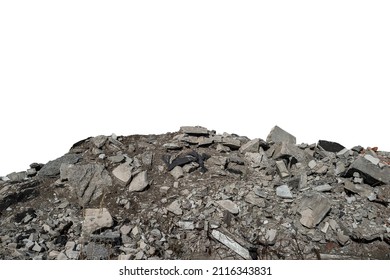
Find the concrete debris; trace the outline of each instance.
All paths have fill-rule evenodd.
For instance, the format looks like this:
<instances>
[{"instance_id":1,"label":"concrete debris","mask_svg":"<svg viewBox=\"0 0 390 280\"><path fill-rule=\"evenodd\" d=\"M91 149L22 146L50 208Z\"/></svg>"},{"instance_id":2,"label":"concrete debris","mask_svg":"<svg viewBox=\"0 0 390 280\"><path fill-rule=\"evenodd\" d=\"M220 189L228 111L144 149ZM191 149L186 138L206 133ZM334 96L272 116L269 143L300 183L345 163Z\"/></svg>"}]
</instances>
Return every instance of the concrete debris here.
<instances>
[{"instance_id":1,"label":"concrete debris","mask_svg":"<svg viewBox=\"0 0 390 280\"><path fill-rule=\"evenodd\" d=\"M148 180L147 171L143 171L141 172L135 176L135 177L131 182L129 188L129 192L139 192L144 190L149 184Z\"/></svg>"},{"instance_id":2,"label":"concrete debris","mask_svg":"<svg viewBox=\"0 0 390 280\"><path fill-rule=\"evenodd\" d=\"M390 167L387 165L381 168L364 157L360 156L352 163L347 172L346 176L352 176L356 171L361 173L366 183L373 186L379 184L390 184Z\"/></svg>"},{"instance_id":3,"label":"concrete debris","mask_svg":"<svg viewBox=\"0 0 390 280\"><path fill-rule=\"evenodd\" d=\"M109 212L106 208L98 209L87 208L86 210L85 208L85 214L83 226L83 232L86 236L87 235L91 234L96 231L104 228L108 228L112 226L114 222L113 221L112 217Z\"/></svg>"},{"instance_id":4,"label":"concrete debris","mask_svg":"<svg viewBox=\"0 0 390 280\"><path fill-rule=\"evenodd\" d=\"M127 163L123 163L116 167L112 172L112 173L116 179L117 178L118 180L126 185L127 185L131 178L132 174L133 167L131 166Z\"/></svg>"},{"instance_id":5,"label":"concrete debris","mask_svg":"<svg viewBox=\"0 0 390 280\"><path fill-rule=\"evenodd\" d=\"M82 206L86 206L98 198L102 196L105 191L108 191L108 188L112 186L112 180L104 166L99 164L92 163L88 164L81 165L65 164L67 163L61 165L60 172L61 172L60 177L62 181L66 181L76 191L78 198L79 204Z\"/></svg>"},{"instance_id":6,"label":"concrete debris","mask_svg":"<svg viewBox=\"0 0 390 280\"><path fill-rule=\"evenodd\" d=\"M33 163L24 171L14 172L0 178L0 259L67 260L92 259L149 260L172 259L372 259L390 259L390 153L358 146L348 149L337 143L321 140L317 143L296 145L295 137L276 126L265 141L259 138L252 139L232 133L217 134L214 130L196 127L182 127L179 131L159 135L101 136L90 137L73 144L68 153L46 164Z\"/></svg>"},{"instance_id":7,"label":"concrete debris","mask_svg":"<svg viewBox=\"0 0 390 280\"><path fill-rule=\"evenodd\" d=\"M298 208L298 211L301 215L300 223L308 228L313 228L320 223L330 210L331 206L327 197L318 193L306 193L302 199L300 204Z\"/></svg>"},{"instance_id":8,"label":"concrete debris","mask_svg":"<svg viewBox=\"0 0 390 280\"><path fill-rule=\"evenodd\" d=\"M278 143L282 142L287 143L294 145L296 144L296 137L292 135L284 130L277 126L276 126L272 128L268 136L267 137L267 142L271 142Z\"/></svg>"}]
</instances>

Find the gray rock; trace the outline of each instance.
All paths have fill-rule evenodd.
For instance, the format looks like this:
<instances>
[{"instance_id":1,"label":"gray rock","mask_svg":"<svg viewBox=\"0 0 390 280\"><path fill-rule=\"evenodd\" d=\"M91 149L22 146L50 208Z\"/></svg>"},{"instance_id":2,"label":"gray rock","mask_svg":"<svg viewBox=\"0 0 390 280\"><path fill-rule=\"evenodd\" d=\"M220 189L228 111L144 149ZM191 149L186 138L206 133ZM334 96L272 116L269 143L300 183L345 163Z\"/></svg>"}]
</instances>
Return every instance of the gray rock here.
<instances>
[{"instance_id":1,"label":"gray rock","mask_svg":"<svg viewBox=\"0 0 390 280\"><path fill-rule=\"evenodd\" d=\"M296 143L296 137L285 131L279 127L277 126L276 126L272 128L268 136L267 137L267 142L281 143L282 142L291 144L295 145Z\"/></svg>"},{"instance_id":2,"label":"gray rock","mask_svg":"<svg viewBox=\"0 0 390 280\"><path fill-rule=\"evenodd\" d=\"M264 199L259 197L253 192L249 192L247 196L245 197L245 201L258 207L262 208L266 206L265 203Z\"/></svg>"},{"instance_id":3,"label":"gray rock","mask_svg":"<svg viewBox=\"0 0 390 280\"><path fill-rule=\"evenodd\" d=\"M314 190L320 192L324 192L331 191L333 189L331 185L327 184L322 184L324 185L321 185L313 187Z\"/></svg>"},{"instance_id":4,"label":"gray rock","mask_svg":"<svg viewBox=\"0 0 390 280\"><path fill-rule=\"evenodd\" d=\"M239 255L243 258L247 260L251 260L252 258L250 255L249 250L241 245L237 242L235 240L233 236L226 231L227 232L222 232L218 230L212 230L211 232L211 236L230 249L234 252Z\"/></svg>"},{"instance_id":5,"label":"gray rock","mask_svg":"<svg viewBox=\"0 0 390 280\"><path fill-rule=\"evenodd\" d=\"M169 205L168 205L166 209L171 212L175 214L176 215L182 215L183 213L182 208L181 210L181 205L179 201L180 200L176 200L174 201Z\"/></svg>"},{"instance_id":6,"label":"gray rock","mask_svg":"<svg viewBox=\"0 0 390 280\"><path fill-rule=\"evenodd\" d=\"M296 160L294 161L300 162L304 164L308 164L313 158L313 156L312 156L305 151L292 144L286 143L282 142L284 143L278 143L274 145L274 152L272 158L276 159L275 160L287 158L292 158Z\"/></svg>"},{"instance_id":7,"label":"gray rock","mask_svg":"<svg viewBox=\"0 0 390 280\"><path fill-rule=\"evenodd\" d=\"M116 178L121 182L125 184L126 184L130 181L132 174L133 167L131 166L127 163L123 163L115 168L112 172L112 173L114 176Z\"/></svg>"},{"instance_id":8,"label":"gray rock","mask_svg":"<svg viewBox=\"0 0 390 280\"><path fill-rule=\"evenodd\" d=\"M75 189L78 196L79 204L82 206L86 206L101 196L106 189L112 186L112 180L104 166L99 164L92 163L90 164L81 165L63 164L61 166L61 181L67 180L69 185Z\"/></svg>"},{"instance_id":9,"label":"gray rock","mask_svg":"<svg viewBox=\"0 0 390 280\"><path fill-rule=\"evenodd\" d=\"M198 146L201 147L205 147L210 145L214 143L214 139L209 137L200 137L199 141L198 142Z\"/></svg>"},{"instance_id":10,"label":"gray rock","mask_svg":"<svg viewBox=\"0 0 390 280\"><path fill-rule=\"evenodd\" d=\"M223 142L222 143L223 145L228 147L233 150L236 150L240 148L241 146L241 144L240 140L228 137L224 137L226 138L223 138Z\"/></svg>"},{"instance_id":11,"label":"gray rock","mask_svg":"<svg viewBox=\"0 0 390 280\"><path fill-rule=\"evenodd\" d=\"M205 135L209 135L208 129L200 126L183 126L180 128L180 132L190 135L198 135L196 136Z\"/></svg>"},{"instance_id":12,"label":"gray rock","mask_svg":"<svg viewBox=\"0 0 390 280\"><path fill-rule=\"evenodd\" d=\"M281 185L276 188L276 195L279 197L289 199L293 198L293 196L288 186L289 185Z\"/></svg>"},{"instance_id":13,"label":"gray rock","mask_svg":"<svg viewBox=\"0 0 390 280\"><path fill-rule=\"evenodd\" d=\"M229 200L219 200L221 201L217 201L217 204L224 209L235 215L239 213L239 207L233 201Z\"/></svg>"},{"instance_id":14,"label":"gray rock","mask_svg":"<svg viewBox=\"0 0 390 280\"><path fill-rule=\"evenodd\" d=\"M37 170L33 168L31 168L27 169L27 173L26 171L28 177L32 177L36 175L37 174Z\"/></svg>"},{"instance_id":15,"label":"gray rock","mask_svg":"<svg viewBox=\"0 0 390 280\"><path fill-rule=\"evenodd\" d=\"M305 193L302 199L298 208L298 211L301 215L300 223L304 226L308 228L313 228L320 223L331 209L330 201L323 195L319 193Z\"/></svg>"},{"instance_id":16,"label":"gray rock","mask_svg":"<svg viewBox=\"0 0 390 280\"><path fill-rule=\"evenodd\" d=\"M60 170L61 164L74 164L78 162L82 157L82 155L76 154L65 154L65 155L52 161L50 161L44 165L38 173L38 175L43 176L50 177L54 177L60 174Z\"/></svg>"},{"instance_id":17,"label":"gray rock","mask_svg":"<svg viewBox=\"0 0 390 280\"><path fill-rule=\"evenodd\" d=\"M311 160L308 164L308 165L310 169L314 169L315 168L317 164L315 160Z\"/></svg>"},{"instance_id":18,"label":"gray rock","mask_svg":"<svg viewBox=\"0 0 390 280\"><path fill-rule=\"evenodd\" d=\"M248 152L251 153L258 153L260 145L260 139L258 138L251 140L241 146L239 150L240 153L244 154Z\"/></svg>"},{"instance_id":19,"label":"gray rock","mask_svg":"<svg viewBox=\"0 0 390 280\"><path fill-rule=\"evenodd\" d=\"M364 184L355 184L349 181L345 181L344 184L344 188L349 191L353 193L359 194L361 196L367 198L371 198L374 194L374 188L368 185Z\"/></svg>"},{"instance_id":20,"label":"gray rock","mask_svg":"<svg viewBox=\"0 0 390 280\"><path fill-rule=\"evenodd\" d=\"M262 154L257 152L258 153L246 152L245 155L245 159L250 162L251 167L254 168L261 167L261 166L263 162L263 157L267 157L266 156Z\"/></svg>"},{"instance_id":21,"label":"gray rock","mask_svg":"<svg viewBox=\"0 0 390 280\"><path fill-rule=\"evenodd\" d=\"M167 143L163 145L164 148L168 150L178 150L182 149L182 145L181 147L178 143Z\"/></svg>"},{"instance_id":22,"label":"gray rock","mask_svg":"<svg viewBox=\"0 0 390 280\"><path fill-rule=\"evenodd\" d=\"M108 260L110 255L109 250L102 244L98 244L94 242L90 242L85 248L84 246L84 251L87 260Z\"/></svg>"},{"instance_id":23,"label":"gray rock","mask_svg":"<svg viewBox=\"0 0 390 280\"><path fill-rule=\"evenodd\" d=\"M182 167L178 166L175 167L175 168L170 171L170 173L175 179L176 180L180 178L184 177L184 175Z\"/></svg>"},{"instance_id":24,"label":"gray rock","mask_svg":"<svg viewBox=\"0 0 390 280\"><path fill-rule=\"evenodd\" d=\"M195 228L194 223L193 221L179 221L178 224L178 226L185 230L193 230Z\"/></svg>"},{"instance_id":25,"label":"gray rock","mask_svg":"<svg viewBox=\"0 0 390 280\"><path fill-rule=\"evenodd\" d=\"M23 171L21 172L14 172L7 175L6 177L9 178L10 181L15 182L20 182L24 180L26 177L27 179L27 172Z\"/></svg>"},{"instance_id":26,"label":"gray rock","mask_svg":"<svg viewBox=\"0 0 390 280\"><path fill-rule=\"evenodd\" d=\"M144 190L149 184L147 175L147 171L143 171L136 175L136 176L131 182L129 188L129 192L139 192Z\"/></svg>"},{"instance_id":27,"label":"gray rock","mask_svg":"<svg viewBox=\"0 0 390 280\"><path fill-rule=\"evenodd\" d=\"M147 151L142 154L142 163L147 166L151 166L153 161L153 152L149 151Z\"/></svg>"},{"instance_id":28,"label":"gray rock","mask_svg":"<svg viewBox=\"0 0 390 280\"><path fill-rule=\"evenodd\" d=\"M289 171L288 171L286 166L283 160L278 160L280 161L276 161L275 163L279 174L282 179L290 176Z\"/></svg>"},{"instance_id":29,"label":"gray rock","mask_svg":"<svg viewBox=\"0 0 390 280\"><path fill-rule=\"evenodd\" d=\"M114 156L107 157L109 158L107 159L113 163L119 163L124 161L125 159L124 155L116 155Z\"/></svg>"},{"instance_id":30,"label":"gray rock","mask_svg":"<svg viewBox=\"0 0 390 280\"><path fill-rule=\"evenodd\" d=\"M103 135L98 135L100 136L97 136L91 139L91 142L99 149L103 147L106 142L108 137Z\"/></svg>"},{"instance_id":31,"label":"gray rock","mask_svg":"<svg viewBox=\"0 0 390 280\"><path fill-rule=\"evenodd\" d=\"M371 155L365 155L364 158L371 162L371 163L375 165L379 164L380 160L378 158Z\"/></svg>"},{"instance_id":32,"label":"gray rock","mask_svg":"<svg viewBox=\"0 0 390 280\"><path fill-rule=\"evenodd\" d=\"M385 184L390 184L390 166L385 166L381 168L370 161L363 157L358 157L351 165L347 171L346 176L352 176L355 171L361 172L364 176L364 180L367 184L371 185L380 183Z\"/></svg>"},{"instance_id":33,"label":"gray rock","mask_svg":"<svg viewBox=\"0 0 390 280\"><path fill-rule=\"evenodd\" d=\"M82 230L85 235L89 235L96 231L104 228L108 228L112 227L114 223L112 218L109 212L106 208L95 209L91 208L86 208L85 211L84 220Z\"/></svg>"}]
</instances>

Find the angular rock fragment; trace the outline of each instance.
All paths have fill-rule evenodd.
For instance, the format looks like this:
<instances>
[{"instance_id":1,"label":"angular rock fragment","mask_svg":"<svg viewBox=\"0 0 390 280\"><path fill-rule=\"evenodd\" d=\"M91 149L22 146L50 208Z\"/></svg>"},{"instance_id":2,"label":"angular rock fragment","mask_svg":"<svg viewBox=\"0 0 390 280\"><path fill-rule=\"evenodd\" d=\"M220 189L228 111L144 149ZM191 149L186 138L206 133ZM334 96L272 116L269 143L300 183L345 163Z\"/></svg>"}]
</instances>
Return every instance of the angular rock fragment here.
<instances>
[{"instance_id":1,"label":"angular rock fragment","mask_svg":"<svg viewBox=\"0 0 390 280\"><path fill-rule=\"evenodd\" d=\"M209 133L207 129L207 128L199 126L182 126L180 129L181 132L190 135L194 135L199 136L204 135L208 135Z\"/></svg>"},{"instance_id":2,"label":"angular rock fragment","mask_svg":"<svg viewBox=\"0 0 390 280\"><path fill-rule=\"evenodd\" d=\"M183 170L180 166L176 166L175 168L170 171L171 174L175 179L176 180L183 177L184 175Z\"/></svg>"},{"instance_id":3,"label":"angular rock fragment","mask_svg":"<svg viewBox=\"0 0 390 280\"><path fill-rule=\"evenodd\" d=\"M217 201L217 204L224 209L235 215L239 213L239 207L233 201L229 200L219 200L221 201Z\"/></svg>"},{"instance_id":4,"label":"angular rock fragment","mask_svg":"<svg viewBox=\"0 0 390 280\"><path fill-rule=\"evenodd\" d=\"M50 161L44 165L38 173L41 176L54 177L60 174L60 170L61 164L74 164L78 162L82 157L81 155L77 154L67 154L63 156L52 161Z\"/></svg>"},{"instance_id":5,"label":"angular rock fragment","mask_svg":"<svg viewBox=\"0 0 390 280\"><path fill-rule=\"evenodd\" d=\"M284 162L285 161L280 160L278 161L275 162L275 163L279 174L282 179L288 177L290 175Z\"/></svg>"},{"instance_id":6,"label":"angular rock fragment","mask_svg":"<svg viewBox=\"0 0 390 280\"><path fill-rule=\"evenodd\" d=\"M330 210L331 208L329 201L325 196L319 193L306 193L302 199L298 208L298 211L301 215L300 223L308 228L313 228L321 222L322 220Z\"/></svg>"},{"instance_id":7,"label":"angular rock fragment","mask_svg":"<svg viewBox=\"0 0 390 280\"><path fill-rule=\"evenodd\" d=\"M272 128L268 136L267 137L267 142L281 143L282 142L291 144L295 145L296 143L296 137L285 131L279 127L277 126L276 126Z\"/></svg>"},{"instance_id":8,"label":"angular rock fragment","mask_svg":"<svg viewBox=\"0 0 390 280\"><path fill-rule=\"evenodd\" d=\"M272 156L275 160L282 159L288 159L293 163L300 162L304 164L308 164L313 158L310 154L294 145L287 143L277 143L274 148L274 152Z\"/></svg>"},{"instance_id":9,"label":"angular rock fragment","mask_svg":"<svg viewBox=\"0 0 390 280\"><path fill-rule=\"evenodd\" d=\"M131 182L129 186L129 192L139 192L144 190L149 184L147 175L147 171L143 171L139 173L135 176L135 177Z\"/></svg>"},{"instance_id":10,"label":"angular rock fragment","mask_svg":"<svg viewBox=\"0 0 390 280\"><path fill-rule=\"evenodd\" d=\"M245 197L245 201L258 207L262 208L266 206L265 203L264 199L259 197L253 192L249 192L247 196Z\"/></svg>"},{"instance_id":11,"label":"angular rock fragment","mask_svg":"<svg viewBox=\"0 0 390 280\"><path fill-rule=\"evenodd\" d=\"M95 146L95 147L99 149L103 147L106 142L108 138L109 137L102 135L98 135L100 136L93 137L91 140L91 141Z\"/></svg>"},{"instance_id":12,"label":"angular rock fragment","mask_svg":"<svg viewBox=\"0 0 390 280\"><path fill-rule=\"evenodd\" d=\"M390 166L385 166L381 168L370 161L363 157L358 157L351 165L347 171L345 175L351 177L356 170L361 173L363 178L366 183L370 185L383 184L390 184Z\"/></svg>"},{"instance_id":13,"label":"angular rock fragment","mask_svg":"<svg viewBox=\"0 0 390 280\"><path fill-rule=\"evenodd\" d=\"M176 200L172 202L166 209L171 212L175 214L176 215L182 215L183 213L179 200Z\"/></svg>"},{"instance_id":14,"label":"angular rock fragment","mask_svg":"<svg viewBox=\"0 0 390 280\"><path fill-rule=\"evenodd\" d=\"M282 185L276 188L276 195L282 198L290 199L293 198L292 194L288 186L289 185Z\"/></svg>"},{"instance_id":15,"label":"angular rock fragment","mask_svg":"<svg viewBox=\"0 0 390 280\"><path fill-rule=\"evenodd\" d=\"M69 185L75 189L78 196L80 206L86 206L90 203L98 198L103 194L104 190L112 186L112 180L104 166L99 164L91 163L83 165L61 164L61 180L63 181L67 180Z\"/></svg>"},{"instance_id":16,"label":"angular rock fragment","mask_svg":"<svg viewBox=\"0 0 390 280\"><path fill-rule=\"evenodd\" d=\"M246 152L253 153L258 153L260 145L260 140L262 139L257 138L252 140L251 140L244 144L239 148L239 152L243 154L248 153Z\"/></svg>"},{"instance_id":17,"label":"angular rock fragment","mask_svg":"<svg viewBox=\"0 0 390 280\"><path fill-rule=\"evenodd\" d=\"M369 200L374 200L376 197L374 193L374 188L368 185L362 184L355 184L349 181L345 181L344 184L344 188L349 191L353 193L356 193L363 197L370 198L374 198Z\"/></svg>"},{"instance_id":18,"label":"angular rock fragment","mask_svg":"<svg viewBox=\"0 0 390 280\"><path fill-rule=\"evenodd\" d=\"M226 146L233 150L237 150L241 147L241 143L240 140L228 137L225 137L223 140L222 144L225 146Z\"/></svg>"},{"instance_id":19,"label":"angular rock fragment","mask_svg":"<svg viewBox=\"0 0 390 280\"><path fill-rule=\"evenodd\" d=\"M20 182L24 180L27 176L27 173L24 171L20 172L14 172L7 175L6 177L9 178L10 181L15 182Z\"/></svg>"},{"instance_id":20,"label":"angular rock fragment","mask_svg":"<svg viewBox=\"0 0 390 280\"><path fill-rule=\"evenodd\" d=\"M127 163L123 163L116 167L112 172L112 173L114 176L116 178L121 182L125 184L126 184L130 181L132 174L133 167L132 167Z\"/></svg>"},{"instance_id":21,"label":"angular rock fragment","mask_svg":"<svg viewBox=\"0 0 390 280\"><path fill-rule=\"evenodd\" d=\"M233 236L227 232L222 232L218 230L212 230L211 232L211 236L239 255L243 258L247 260L251 260L252 258L248 249L242 246L237 242L235 241Z\"/></svg>"},{"instance_id":22,"label":"angular rock fragment","mask_svg":"<svg viewBox=\"0 0 390 280\"><path fill-rule=\"evenodd\" d=\"M87 235L89 235L98 230L105 228L109 228L114 225L112 224L114 223L109 211L105 208L98 209L90 208L85 209L85 210L83 226L83 233Z\"/></svg>"}]
</instances>

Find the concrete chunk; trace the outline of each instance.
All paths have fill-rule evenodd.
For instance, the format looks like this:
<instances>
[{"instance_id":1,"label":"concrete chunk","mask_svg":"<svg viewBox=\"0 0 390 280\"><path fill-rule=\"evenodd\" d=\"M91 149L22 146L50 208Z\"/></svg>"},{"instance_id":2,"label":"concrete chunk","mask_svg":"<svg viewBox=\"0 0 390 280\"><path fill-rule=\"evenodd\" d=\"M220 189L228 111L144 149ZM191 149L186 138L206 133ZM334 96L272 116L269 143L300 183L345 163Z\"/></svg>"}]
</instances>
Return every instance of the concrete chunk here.
<instances>
[{"instance_id":1,"label":"concrete chunk","mask_svg":"<svg viewBox=\"0 0 390 280\"><path fill-rule=\"evenodd\" d=\"M222 144L225 146L226 146L232 149L232 150L236 150L240 148L241 147L241 143L240 140L227 137L226 136L223 140Z\"/></svg>"},{"instance_id":2,"label":"concrete chunk","mask_svg":"<svg viewBox=\"0 0 390 280\"><path fill-rule=\"evenodd\" d=\"M219 200L221 201L217 201L218 205L222 207L224 209L228 211L233 214L237 214L239 213L239 209L237 205L233 202L230 200Z\"/></svg>"},{"instance_id":3,"label":"concrete chunk","mask_svg":"<svg viewBox=\"0 0 390 280\"><path fill-rule=\"evenodd\" d=\"M136 176L131 182L129 188L129 192L139 192L144 190L149 184L147 175L147 171L143 171L136 175Z\"/></svg>"},{"instance_id":4,"label":"concrete chunk","mask_svg":"<svg viewBox=\"0 0 390 280\"><path fill-rule=\"evenodd\" d=\"M183 126L180 128L180 132L190 135L198 135L196 136L204 135L208 135L209 133L207 129L207 128L199 126Z\"/></svg>"},{"instance_id":5,"label":"concrete chunk","mask_svg":"<svg viewBox=\"0 0 390 280\"><path fill-rule=\"evenodd\" d=\"M300 223L304 226L308 228L313 228L320 223L329 211L330 211L331 207L328 199L324 195L317 193L307 193L302 199L298 209L298 211L301 215Z\"/></svg>"},{"instance_id":6,"label":"concrete chunk","mask_svg":"<svg viewBox=\"0 0 390 280\"><path fill-rule=\"evenodd\" d=\"M254 153L258 153L260 145L260 139L258 138L251 140L246 143L240 147L239 152L245 154L247 152Z\"/></svg>"},{"instance_id":7,"label":"concrete chunk","mask_svg":"<svg viewBox=\"0 0 390 280\"><path fill-rule=\"evenodd\" d=\"M282 179L288 177L290 175L288 170L287 169L287 168L283 160L279 160L281 161L276 161L276 166L280 176Z\"/></svg>"},{"instance_id":8,"label":"concrete chunk","mask_svg":"<svg viewBox=\"0 0 390 280\"><path fill-rule=\"evenodd\" d=\"M236 242L232 236L221 232L217 230L212 230L211 234L214 238L233 251L242 257L247 260L251 260L252 258L251 257L248 249L243 247L237 242Z\"/></svg>"},{"instance_id":9,"label":"concrete chunk","mask_svg":"<svg viewBox=\"0 0 390 280\"><path fill-rule=\"evenodd\" d=\"M267 137L267 142L273 142L278 143L282 142L291 144L295 145L296 143L296 137L292 135L284 130L277 126L276 126L272 128L268 136Z\"/></svg>"},{"instance_id":10,"label":"concrete chunk","mask_svg":"<svg viewBox=\"0 0 390 280\"><path fill-rule=\"evenodd\" d=\"M288 186L286 185L282 185L276 188L276 195L282 198L290 199L293 198L292 194Z\"/></svg>"},{"instance_id":11,"label":"concrete chunk","mask_svg":"<svg viewBox=\"0 0 390 280\"><path fill-rule=\"evenodd\" d=\"M314 159L313 156L312 156L303 150L302 150L296 146L288 143L279 143L275 145L274 152L272 156L272 157L276 160L283 158L292 158L296 160L294 161L300 162L304 164L308 164L310 161Z\"/></svg>"},{"instance_id":12,"label":"concrete chunk","mask_svg":"<svg viewBox=\"0 0 390 280\"><path fill-rule=\"evenodd\" d=\"M132 173L132 169L134 169L127 163L123 163L115 168L112 172L115 177L120 181L125 184L126 184L130 181Z\"/></svg>"},{"instance_id":13,"label":"concrete chunk","mask_svg":"<svg viewBox=\"0 0 390 280\"><path fill-rule=\"evenodd\" d=\"M87 208L86 210L85 208L85 216L83 226L83 233L86 234L90 234L97 230L104 228L111 227L113 224L113 220L109 212L106 208L96 209L91 208Z\"/></svg>"},{"instance_id":14,"label":"concrete chunk","mask_svg":"<svg viewBox=\"0 0 390 280\"><path fill-rule=\"evenodd\" d=\"M365 182L370 185L374 185L379 183L386 184L390 184L390 166L385 166L381 168L370 161L364 157L360 157L354 161L351 165L346 174L348 177L353 176L353 173L357 171L362 174Z\"/></svg>"},{"instance_id":15,"label":"concrete chunk","mask_svg":"<svg viewBox=\"0 0 390 280\"><path fill-rule=\"evenodd\" d=\"M362 184L355 184L349 181L345 181L344 186L345 189L353 193L356 193L363 197L370 198L375 197L374 188L368 185Z\"/></svg>"}]
</instances>

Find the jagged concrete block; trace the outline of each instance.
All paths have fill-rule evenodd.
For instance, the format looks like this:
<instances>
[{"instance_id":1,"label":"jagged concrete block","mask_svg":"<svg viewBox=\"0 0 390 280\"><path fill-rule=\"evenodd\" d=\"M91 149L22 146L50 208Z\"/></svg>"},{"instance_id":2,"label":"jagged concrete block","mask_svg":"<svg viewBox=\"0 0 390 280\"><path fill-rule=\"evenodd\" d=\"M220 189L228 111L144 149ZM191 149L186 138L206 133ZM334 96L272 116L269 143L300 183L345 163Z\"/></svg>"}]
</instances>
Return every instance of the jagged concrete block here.
<instances>
[{"instance_id":1,"label":"jagged concrete block","mask_svg":"<svg viewBox=\"0 0 390 280\"><path fill-rule=\"evenodd\" d=\"M360 157L354 161L349 168L346 174L349 177L353 176L353 173L357 171L357 172L361 173L363 178L366 183L370 185L383 184L390 184L390 167L385 165L382 169L377 165L374 164L370 161L364 157Z\"/></svg>"},{"instance_id":2,"label":"jagged concrete block","mask_svg":"<svg viewBox=\"0 0 390 280\"><path fill-rule=\"evenodd\" d=\"M327 197L321 194L317 193L307 193L302 199L300 204L298 208L298 211L301 215L300 223L304 226L308 228L313 228L321 222L326 215L331 209L330 203Z\"/></svg>"},{"instance_id":3,"label":"jagged concrete block","mask_svg":"<svg viewBox=\"0 0 390 280\"><path fill-rule=\"evenodd\" d=\"M252 258L251 257L248 249L242 246L237 242L235 241L233 236L232 236L226 232L222 233L221 231L216 230L212 230L211 234L214 238L233 251L242 257L247 260L251 260Z\"/></svg>"},{"instance_id":4,"label":"jagged concrete block","mask_svg":"<svg viewBox=\"0 0 390 280\"><path fill-rule=\"evenodd\" d=\"M302 150L296 146L288 143L279 143L275 144L274 151L272 158L276 160L281 159L287 158L288 159L292 158L296 162L300 162L307 165L310 161L314 159L313 156L312 156L303 150Z\"/></svg>"},{"instance_id":5,"label":"jagged concrete block","mask_svg":"<svg viewBox=\"0 0 390 280\"><path fill-rule=\"evenodd\" d=\"M268 136L267 137L267 142L271 142L278 143L282 142L291 144L295 145L296 143L296 137L292 135L284 130L277 126L276 126L272 128Z\"/></svg>"},{"instance_id":6,"label":"jagged concrete block","mask_svg":"<svg viewBox=\"0 0 390 280\"><path fill-rule=\"evenodd\" d=\"M209 133L207 129L207 128L199 126L182 126L180 129L181 132L190 135L195 135L199 136L204 135L208 135Z\"/></svg>"},{"instance_id":7,"label":"jagged concrete block","mask_svg":"<svg viewBox=\"0 0 390 280\"><path fill-rule=\"evenodd\" d=\"M112 226L114 222L113 221L112 217L109 212L106 208L96 209L92 208L89 208L85 209L85 215L83 225L83 233L87 235L91 234L97 230L104 228L108 228Z\"/></svg>"}]
</instances>

